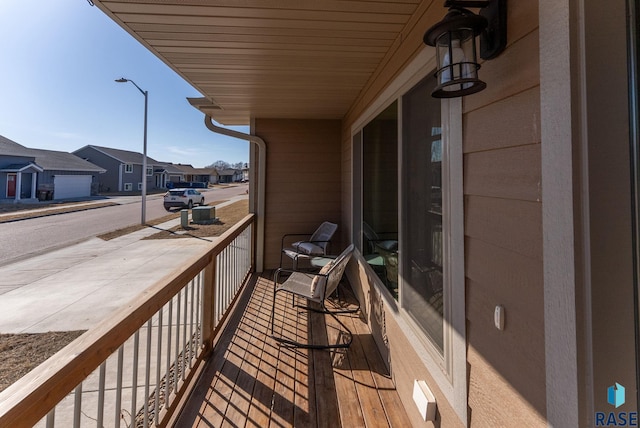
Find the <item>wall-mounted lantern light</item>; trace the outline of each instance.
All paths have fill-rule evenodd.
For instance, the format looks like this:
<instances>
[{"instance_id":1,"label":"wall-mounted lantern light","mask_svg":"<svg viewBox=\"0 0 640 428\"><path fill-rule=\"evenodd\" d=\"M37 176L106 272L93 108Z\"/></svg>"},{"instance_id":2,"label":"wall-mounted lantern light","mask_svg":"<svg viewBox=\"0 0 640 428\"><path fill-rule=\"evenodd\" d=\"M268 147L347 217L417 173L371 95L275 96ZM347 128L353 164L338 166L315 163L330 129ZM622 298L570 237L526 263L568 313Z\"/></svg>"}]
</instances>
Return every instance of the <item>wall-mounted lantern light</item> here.
<instances>
[{"instance_id":1,"label":"wall-mounted lantern light","mask_svg":"<svg viewBox=\"0 0 640 428\"><path fill-rule=\"evenodd\" d=\"M449 7L449 11L445 17L426 31L423 39L425 44L436 47L437 68L435 76L438 80L438 84L432 93L433 98L447 98L460 97L478 92L486 88L486 83L478 79L478 70L480 66L477 59L476 44L476 38L480 36L480 57L485 60L494 58L500 54L506 46L506 0L469 1L457 0L446 0L444 6ZM466 7L481 8L479 15L469 11Z\"/></svg>"}]
</instances>

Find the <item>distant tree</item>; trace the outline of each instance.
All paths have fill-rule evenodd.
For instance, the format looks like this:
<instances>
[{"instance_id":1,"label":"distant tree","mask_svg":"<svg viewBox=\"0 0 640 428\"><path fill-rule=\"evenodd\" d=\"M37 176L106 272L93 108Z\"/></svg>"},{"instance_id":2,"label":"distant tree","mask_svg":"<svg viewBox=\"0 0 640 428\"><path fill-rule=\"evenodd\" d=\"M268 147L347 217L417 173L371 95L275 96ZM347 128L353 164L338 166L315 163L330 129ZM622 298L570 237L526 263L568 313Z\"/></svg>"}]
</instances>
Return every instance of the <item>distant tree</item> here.
<instances>
[{"instance_id":1,"label":"distant tree","mask_svg":"<svg viewBox=\"0 0 640 428\"><path fill-rule=\"evenodd\" d=\"M233 164L232 163L232 168L235 169L243 169L246 164L242 162L238 162Z\"/></svg>"},{"instance_id":2,"label":"distant tree","mask_svg":"<svg viewBox=\"0 0 640 428\"><path fill-rule=\"evenodd\" d=\"M210 165L206 167L209 168L215 168L215 169L220 171L221 170L230 169L231 167L231 165L227 162L222 160L218 160L213 163Z\"/></svg>"}]
</instances>

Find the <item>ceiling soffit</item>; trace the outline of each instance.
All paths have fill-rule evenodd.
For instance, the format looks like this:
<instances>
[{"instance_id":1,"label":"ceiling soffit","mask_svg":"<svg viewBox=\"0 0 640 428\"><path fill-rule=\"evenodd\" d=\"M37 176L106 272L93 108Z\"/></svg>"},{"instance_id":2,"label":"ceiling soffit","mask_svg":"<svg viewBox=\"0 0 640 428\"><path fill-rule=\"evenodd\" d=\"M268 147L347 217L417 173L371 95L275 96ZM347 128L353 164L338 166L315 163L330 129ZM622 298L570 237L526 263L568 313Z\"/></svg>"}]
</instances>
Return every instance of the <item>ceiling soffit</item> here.
<instances>
[{"instance_id":1,"label":"ceiling soffit","mask_svg":"<svg viewBox=\"0 0 640 428\"><path fill-rule=\"evenodd\" d=\"M197 89L207 100L197 106L223 124L247 124L251 117L288 118L342 118L348 110L402 31L416 9L418 1L390 0L384 1L328 0L224 0L218 1L196 0L141 0L137 1L94 1L100 8Z\"/></svg>"}]
</instances>

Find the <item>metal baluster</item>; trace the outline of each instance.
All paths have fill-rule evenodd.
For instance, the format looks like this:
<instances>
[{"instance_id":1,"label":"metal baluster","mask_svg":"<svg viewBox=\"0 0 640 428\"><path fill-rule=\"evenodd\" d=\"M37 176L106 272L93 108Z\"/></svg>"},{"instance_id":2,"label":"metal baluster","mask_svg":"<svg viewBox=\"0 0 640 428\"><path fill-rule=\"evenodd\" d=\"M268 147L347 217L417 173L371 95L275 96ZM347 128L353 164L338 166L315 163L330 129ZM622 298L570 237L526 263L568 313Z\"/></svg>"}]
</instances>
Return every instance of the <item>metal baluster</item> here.
<instances>
[{"instance_id":1,"label":"metal baluster","mask_svg":"<svg viewBox=\"0 0 640 428\"><path fill-rule=\"evenodd\" d=\"M121 345L118 351L117 369L116 380L116 389L115 412L115 416L114 427L119 428L122 416L121 411L122 394L123 376L123 365L124 349L124 345Z\"/></svg>"},{"instance_id":2,"label":"metal baluster","mask_svg":"<svg viewBox=\"0 0 640 428\"><path fill-rule=\"evenodd\" d=\"M104 425L104 412L105 390L106 361L100 365L99 372L98 400L97 417L97 428L102 428Z\"/></svg>"},{"instance_id":3,"label":"metal baluster","mask_svg":"<svg viewBox=\"0 0 640 428\"><path fill-rule=\"evenodd\" d=\"M195 303L194 298L194 291L195 285L197 281L197 275L190 283L189 287L190 287L191 296L190 309L189 319L190 323L189 332L189 368L192 368L193 357L195 352L194 347L195 343L193 334L194 332L193 326L194 318L194 307Z\"/></svg>"},{"instance_id":4,"label":"metal baluster","mask_svg":"<svg viewBox=\"0 0 640 428\"><path fill-rule=\"evenodd\" d=\"M201 307L202 303L203 288L204 280L204 271L201 271L198 277L197 294L196 316L198 329L198 341L199 349L203 344L203 324Z\"/></svg>"},{"instance_id":5,"label":"metal baluster","mask_svg":"<svg viewBox=\"0 0 640 428\"><path fill-rule=\"evenodd\" d=\"M134 333L133 358L133 371L132 376L131 409L131 422L130 426L135 426L135 419L137 412L137 384L138 370L139 348L139 330Z\"/></svg>"},{"instance_id":6,"label":"metal baluster","mask_svg":"<svg viewBox=\"0 0 640 428\"><path fill-rule=\"evenodd\" d=\"M163 319L163 315L164 307L159 310L158 316L158 337L156 357L156 383L155 394L154 411L154 415L155 425L158 426L159 424L159 420L160 404L159 399L161 388L161 374L162 352L162 339Z\"/></svg>"},{"instance_id":7,"label":"metal baluster","mask_svg":"<svg viewBox=\"0 0 640 428\"><path fill-rule=\"evenodd\" d=\"M54 428L55 424L55 407L47 414L46 419L46 428Z\"/></svg>"},{"instance_id":8,"label":"metal baluster","mask_svg":"<svg viewBox=\"0 0 640 428\"><path fill-rule=\"evenodd\" d=\"M152 332L152 317L147 322L147 332L146 349L145 372L145 376L144 397L145 399L143 407L144 411L143 427L148 428L149 412L149 405L150 383L150 373L151 369L150 365L151 361L151 354Z\"/></svg>"},{"instance_id":9,"label":"metal baluster","mask_svg":"<svg viewBox=\"0 0 640 428\"><path fill-rule=\"evenodd\" d=\"M239 273L238 252L238 247L239 239L237 238L235 239L234 240L233 255L234 273L234 290L233 295L235 296L237 289L238 289Z\"/></svg>"},{"instance_id":10,"label":"metal baluster","mask_svg":"<svg viewBox=\"0 0 640 428\"><path fill-rule=\"evenodd\" d=\"M222 289L223 297L222 302L223 300L223 305L221 309L221 316L226 312L228 295L229 279L229 272L228 251L227 247L223 252L223 285Z\"/></svg>"},{"instance_id":11,"label":"metal baluster","mask_svg":"<svg viewBox=\"0 0 640 428\"><path fill-rule=\"evenodd\" d=\"M221 272L224 268L221 264L221 259L220 254L216 255L216 266L217 266L214 280L215 280L213 293L215 297L214 314L214 327L218 325L219 320L220 294Z\"/></svg>"},{"instance_id":12,"label":"metal baluster","mask_svg":"<svg viewBox=\"0 0 640 428\"><path fill-rule=\"evenodd\" d=\"M181 299L181 294L182 290L180 290L177 295L176 316L176 339L175 350L174 373L174 391L177 392L178 388L179 370L180 366L179 361L180 349L180 321Z\"/></svg>"},{"instance_id":13,"label":"metal baluster","mask_svg":"<svg viewBox=\"0 0 640 428\"><path fill-rule=\"evenodd\" d=\"M181 377L184 381L186 377L187 357L188 359L187 348L188 340L187 333L188 299L188 285L183 288L184 292L184 300L183 323L183 337L182 352L183 356L182 361L182 375Z\"/></svg>"},{"instance_id":14,"label":"metal baluster","mask_svg":"<svg viewBox=\"0 0 640 428\"><path fill-rule=\"evenodd\" d=\"M167 326L168 324L167 341L166 369L165 390L165 407L168 408L171 402L170 397L171 371L171 345L173 325L172 326L173 318L173 298L169 302L168 319ZM175 379L175 373L174 376Z\"/></svg>"},{"instance_id":15,"label":"metal baluster","mask_svg":"<svg viewBox=\"0 0 640 428\"><path fill-rule=\"evenodd\" d=\"M73 425L74 428L80 428L81 421L82 403L82 383L80 383L75 390L74 404Z\"/></svg>"}]
</instances>

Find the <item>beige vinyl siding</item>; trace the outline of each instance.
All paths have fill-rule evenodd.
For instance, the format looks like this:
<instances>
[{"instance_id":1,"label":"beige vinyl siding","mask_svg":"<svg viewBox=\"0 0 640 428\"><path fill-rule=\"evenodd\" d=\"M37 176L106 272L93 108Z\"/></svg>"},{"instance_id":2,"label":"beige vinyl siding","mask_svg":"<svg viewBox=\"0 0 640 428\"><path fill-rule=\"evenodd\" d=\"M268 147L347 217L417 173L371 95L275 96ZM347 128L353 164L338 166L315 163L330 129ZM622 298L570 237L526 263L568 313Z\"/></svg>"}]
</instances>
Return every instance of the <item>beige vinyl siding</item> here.
<instances>
[{"instance_id":1,"label":"beige vinyl siding","mask_svg":"<svg viewBox=\"0 0 640 428\"><path fill-rule=\"evenodd\" d=\"M537 21L529 22L523 18L517 25L522 34L498 59L483 63L481 78L488 82L487 90L475 96L464 98L464 157L466 300L469 373L469 404L473 423L499 425L507 423L522 426L543 423L546 411L544 333L544 294L542 252L542 209L538 40ZM506 311L506 329L501 332L494 327L492 315L496 305L503 305ZM516 5L510 4L515 16L520 16Z\"/></svg>"},{"instance_id":2,"label":"beige vinyl siding","mask_svg":"<svg viewBox=\"0 0 640 428\"><path fill-rule=\"evenodd\" d=\"M331 221L339 224L339 231L342 227L340 220L341 194L340 121L330 120L303 120L255 119L255 132L265 140L267 147L266 203L265 224L265 268L270 269L279 266L281 240L283 235L289 233L311 233L324 221ZM337 233L332 246L332 252L341 251L340 232Z\"/></svg>"},{"instance_id":3,"label":"beige vinyl siding","mask_svg":"<svg viewBox=\"0 0 640 428\"><path fill-rule=\"evenodd\" d=\"M546 399L545 390L544 321L542 251L542 200L540 154L540 111L538 45L538 4L534 2L509 2L508 25L508 49L498 58L482 63L480 76L489 86L483 92L464 98L463 107L466 303L468 355L468 395L469 421L472 426L534 426L544 424ZM376 340L391 367L398 390L415 426L430 426L420 421L411 396L414 379L425 379L436 395L441 426L456 426L461 423L413 349L410 337L396 321L399 312L392 302L385 301L372 286L373 278L361 267L350 269L350 277L356 285ZM440 3L426 1L419 6L419 12L403 32L403 41L378 69L366 90L352 108L344 123L342 161L349 172L344 171L343 223L351 220L351 126L413 57L424 48L421 35L446 12ZM493 310L498 303L506 308L506 330L498 331L493 325Z\"/></svg>"}]
</instances>

